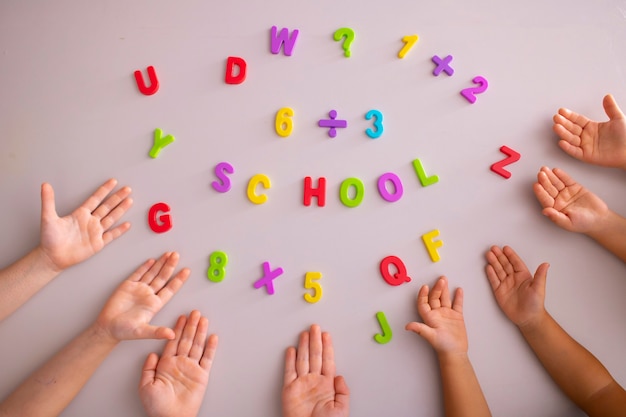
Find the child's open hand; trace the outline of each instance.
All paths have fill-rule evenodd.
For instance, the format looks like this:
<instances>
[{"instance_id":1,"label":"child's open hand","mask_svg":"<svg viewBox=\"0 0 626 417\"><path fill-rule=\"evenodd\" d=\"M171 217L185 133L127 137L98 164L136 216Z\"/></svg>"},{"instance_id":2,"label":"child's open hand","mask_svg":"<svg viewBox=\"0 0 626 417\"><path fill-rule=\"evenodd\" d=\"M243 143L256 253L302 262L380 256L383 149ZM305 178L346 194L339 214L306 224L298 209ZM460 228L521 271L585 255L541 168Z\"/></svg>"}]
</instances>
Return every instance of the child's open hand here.
<instances>
[{"instance_id":1,"label":"child's open hand","mask_svg":"<svg viewBox=\"0 0 626 417\"><path fill-rule=\"evenodd\" d=\"M167 342L160 358L156 353L151 353L145 362L139 387L140 398L148 416L153 417L196 417L200 408L205 394L211 368L217 347L218 340L216 335L212 335L207 338L208 328L208 321L199 311L195 310L188 316L180 316L174 329L175 338Z\"/></svg>"},{"instance_id":2,"label":"child's open hand","mask_svg":"<svg viewBox=\"0 0 626 417\"><path fill-rule=\"evenodd\" d=\"M349 390L343 377L336 375L333 349L330 334L321 332L320 327L312 324L310 331L305 331L301 333L297 350L290 346L286 352L285 361L284 382L282 396L283 417L347 417L349 413Z\"/></svg>"},{"instance_id":3,"label":"child's open hand","mask_svg":"<svg viewBox=\"0 0 626 417\"><path fill-rule=\"evenodd\" d=\"M105 305L97 318L96 323L102 329L116 342L135 339L175 339L175 334L171 328L149 325L152 319L180 288L187 279L190 273L189 269L183 269L170 279L179 259L178 253L174 252L162 255L157 261L149 260L142 265L116 289Z\"/></svg>"},{"instance_id":4,"label":"child's open hand","mask_svg":"<svg viewBox=\"0 0 626 417\"><path fill-rule=\"evenodd\" d=\"M461 288L456 289L454 300L451 300L446 277L441 277L430 292L428 285L422 286L417 296L417 309L425 323L413 322L407 324L406 329L416 333L428 341L438 354L447 353L468 353L468 341L463 316L463 293Z\"/></svg>"},{"instance_id":5,"label":"child's open hand","mask_svg":"<svg viewBox=\"0 0 626 417\"><path fill-rule=\"evenodd\" d=\"M560 227L569 231L587 233L598 231L609 213L609 208L599 197L575 181L563 170L556 168L552 170L546 167L542 167L538 174L538 182L534 184L533 189L536 196L543 208L543 214Z\"/></svg>"},{"instance_id":6,"label":"child's open hand","mask_svg":"<svg viewBox=\"0 0 626 417\"><path fill-rule=\"evenodd\" d=\"M582 115L567 109L561 108L553 118L554 123L553 130L560 138L559 145L564 152L573 157L588 163L610 167L617 167L626 169L626 118L611 95L606 95L603 100L603 107L610 121L600 122L593 121Z\"/></svg>"},{"instance_id":7,"label":"child's open hand","mask_svg":"<svg viewBox=\"0 0 626 417\"><path fill-rule=\"evenodd\" d=\"M486 272L497 302L501 309L510 320L520 328L533 323L545 313L544 305L546 277L549 266L546 262L539 266L533 277L524 263L511 247L505 246L501 248L493 245L486 255L488 263L486 267Z\"/></svg>"},{"instance_id":8,"label":"child's open hand","mask_svg":"<svg viewBox=\"0 0 626 417\"><path fill-rule=\"evenodd\" d=\"M130 187L124 187L113 194L108 196L117 183L115 179L110 179L99 187L84 203L68 216L59 217L55 208L55 201L53 187L49 184L43 184L41 190L42 209L41 214L41 238L40 247L50 261L51 268L59 272L90 257L101 250L106 245L123 234L130 228L130 224L126 222L114 227L115 224L132 205L132 200L129 196L131 192Z\"/></svg>"}]
</instances>

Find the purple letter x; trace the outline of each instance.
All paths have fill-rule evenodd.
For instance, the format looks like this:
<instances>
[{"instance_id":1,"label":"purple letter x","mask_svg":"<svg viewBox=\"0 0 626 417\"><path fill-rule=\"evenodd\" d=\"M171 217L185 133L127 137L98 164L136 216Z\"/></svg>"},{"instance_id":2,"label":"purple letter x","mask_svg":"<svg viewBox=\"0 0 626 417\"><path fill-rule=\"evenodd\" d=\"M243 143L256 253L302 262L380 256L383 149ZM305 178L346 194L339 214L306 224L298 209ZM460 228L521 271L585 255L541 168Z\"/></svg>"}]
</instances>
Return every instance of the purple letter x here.
<instances>
[{"instance_id":1,"label":"purple letter x","mask_svg":"<svg viewBox=\"0 0 626 417\"><path fill-rule=\"evenodd\" d=\"M268 294L273 295L274 293L273 279L274 279L283 273L283 269L280 267L271 272L269 262L264 262L263 265L264 275L261 279L257 280L254 284L254 288L258 289L262 287L262 286L266 286Z\"/></svg>"},{"instance_id":2,"label":"purple letter x","mask_svg":"<svg viewBox=\"0 0 626 417\"><path fill-rule=\"evenodd\" d=\"M436 55L432 57L432 61L438 66L433 70L433 75L438 76L442 71L446 72L450 76L452 76L454 72L453 68L449 64L453 58L453 56L449 55L442 59Z\"/></svg>"}]
</instances>

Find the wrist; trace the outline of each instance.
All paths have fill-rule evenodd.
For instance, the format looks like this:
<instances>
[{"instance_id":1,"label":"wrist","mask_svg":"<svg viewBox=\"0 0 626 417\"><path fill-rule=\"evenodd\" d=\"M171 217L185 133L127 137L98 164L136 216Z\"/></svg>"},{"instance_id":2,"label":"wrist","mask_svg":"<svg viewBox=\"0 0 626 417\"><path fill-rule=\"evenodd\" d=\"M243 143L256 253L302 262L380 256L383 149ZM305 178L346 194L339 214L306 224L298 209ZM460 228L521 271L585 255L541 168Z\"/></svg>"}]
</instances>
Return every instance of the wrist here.
<instances>
[{"instance_id":1,"label":"wrist","mask_svg":"<svg viewBox=\"0 0 626 417\"><path fill-rule=\"evenodd\" d=\"M613 211L607 208L607 212L600 218L596 221L593 228L585 233L588 236L596 240L599 236L609 233L609 234L614 232L618 229L621 222L623 222L623 218Z\"/></svg>"},{"instance_id":2,"label":"wrist","mask_svg":"<svg viewBox=\"0 0 626 417\"><path fill-rule=\"evenodd\" d=\"M469 357L467 351L442 351L437 353L438 360L441 366L448 366L455 367L469 362Z\"/></svg>"},{"instance_id":3,"label":"wrist","mask_svg":"<svg viewBox=\"0 0 626 417\"><path fill-rule=\"evenodd\" d=\"M119 344L120 340L116 339L111 333L107 327L103 325L97 320L88 328L88 331L93 338L97 340L100 344L109 346L112 348Z\"/></svg>"},{"instance_id":4,"label":"wrist","mask_svg":"<svg viewBox=\"0 0 626 417\"><path fill-rule=\"evenodd\" d=\"M37 261L45 271L55 276L59 274L63 271L63 268L58 267L52 260L44 248L39 244L33 251L34 256L36 257Z\"/></svg>"},{"instance_id":5,"label":"wrist","mask_svg":"<svg viewBox=\"0 0 626 417\"><path fill-rule=\"evenodd\" d=\"M544 324L550 317L548 313L544 308L538 313L529 319L522 322L516 324L521 333L525 335L529 335L536 332L544 327Z\"/></svg>"}]
</instances>

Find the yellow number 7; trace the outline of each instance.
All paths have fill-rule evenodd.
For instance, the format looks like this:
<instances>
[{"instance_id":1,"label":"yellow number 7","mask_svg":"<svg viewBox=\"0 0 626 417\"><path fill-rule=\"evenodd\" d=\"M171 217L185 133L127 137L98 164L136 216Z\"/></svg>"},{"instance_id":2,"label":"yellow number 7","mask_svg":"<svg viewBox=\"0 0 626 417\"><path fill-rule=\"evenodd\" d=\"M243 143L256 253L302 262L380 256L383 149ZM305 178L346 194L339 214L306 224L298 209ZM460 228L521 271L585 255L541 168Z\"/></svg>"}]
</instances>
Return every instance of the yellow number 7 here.
<instances>
[{"instance_id":1,"label":"yellow number 7","mask_svg":"<svg viewBox=\"0 0 626 417\"><path fill-rule=\"evenodd\" d=\"M313 282L322 278L322 274L319 272L307 272L305 276L305 283L304 285L306 289L313 289L314 291L313 295L306 293L304 294L304 298L307 302L311 303L315 303L321 299L322 295L322 288L319 282Z\"/></svg>"}]
</instances>

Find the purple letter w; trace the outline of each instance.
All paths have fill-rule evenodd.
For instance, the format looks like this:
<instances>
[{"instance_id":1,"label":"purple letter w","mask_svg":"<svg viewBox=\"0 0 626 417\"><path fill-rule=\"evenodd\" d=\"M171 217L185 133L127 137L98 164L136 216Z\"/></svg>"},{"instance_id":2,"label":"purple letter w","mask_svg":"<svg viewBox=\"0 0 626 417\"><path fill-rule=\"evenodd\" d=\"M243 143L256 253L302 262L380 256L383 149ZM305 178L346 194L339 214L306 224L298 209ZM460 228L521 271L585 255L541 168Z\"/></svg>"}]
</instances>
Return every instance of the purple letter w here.
<instances>
[{"instance_id":1,"label":"purple letter w","mask_svg":"<svg viewBox=\"0 0 626 417\"><path fill-rule=\"evenodd\" d=\"M291 36L289 36L289 32L287 28L280 29L282 30L277 35L277 27L273 26L271 29L271 50L272 54L278 54L280 50L282 45L284 44L284 55L291 56L299 31L298 29L293 30Z\"/></svg>"}]
</instances>

